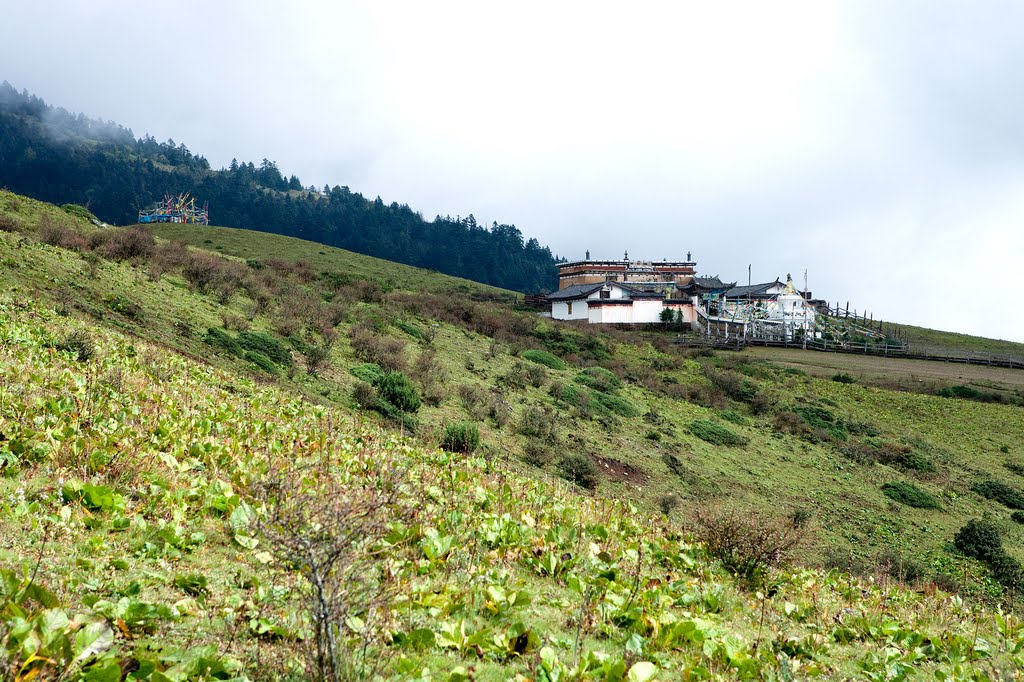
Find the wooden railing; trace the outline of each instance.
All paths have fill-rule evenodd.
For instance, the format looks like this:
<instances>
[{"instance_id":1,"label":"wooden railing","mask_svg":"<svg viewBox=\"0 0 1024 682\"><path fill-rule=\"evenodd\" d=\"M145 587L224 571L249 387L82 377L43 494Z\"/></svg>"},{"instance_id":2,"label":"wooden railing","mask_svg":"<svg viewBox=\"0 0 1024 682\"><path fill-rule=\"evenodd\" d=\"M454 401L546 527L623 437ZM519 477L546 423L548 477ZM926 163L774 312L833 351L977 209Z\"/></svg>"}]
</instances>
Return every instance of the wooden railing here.
<instances>
[{"instance_id":1,"label":"wooden railing","mask_svg":"<svg viewBox=\"0 0 1024 682\"><path fill-rule=\"evenodd\" d=\"M881 344L831 341L822 339L810 339L806 341L777 339L747 338L740 336L714 336L710 337L688 336L680 336L672 341L684 345L739 350L747 346L782 347L827 352L868 355L886 357L923 360L1018 369L1024 369L1024 358L1008 355L971 351L960 351L943 348L915 347L904 344Z\"/></svg>"}]
</instances>

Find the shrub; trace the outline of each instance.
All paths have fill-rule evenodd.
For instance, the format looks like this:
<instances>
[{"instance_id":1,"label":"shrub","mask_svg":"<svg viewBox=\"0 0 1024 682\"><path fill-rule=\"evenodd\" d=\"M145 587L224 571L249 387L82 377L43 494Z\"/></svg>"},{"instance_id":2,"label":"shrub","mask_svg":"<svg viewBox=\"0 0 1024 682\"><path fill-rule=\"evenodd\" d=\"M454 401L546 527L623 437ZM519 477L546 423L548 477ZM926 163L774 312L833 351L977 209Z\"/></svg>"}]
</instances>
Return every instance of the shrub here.
<instances>
[{"instance_id":1,"label":"shrub","mask_svg":"<svg viewBox=\"0 0 1024 682\"><path fill-rule=\"evenodd\" d=\"M56 223L45 215L40 221L38 231L38 238L40 242L53 246L82 251L88 250L89 246L88 239L78 231L61 224Z\"/></svg>"},{"instance_id":2,"label":"shrub","mask_svg":"<svg viewBox=\"0 0 1024 682\"><path fill-rule=\"evenodd\" d=\"M373 409L377 404L379 400L379 396L376 390L368 383L364 381L357 381L353 389L352 395L353 399L358 406L364 409Z\"/></svg>"},{"instance_id":3,"label":"shrub","mask_svg":"<svg viewBox=\"0 0 1024 682\"><path fill-rule=\"evenodd\" d=\"M104 302L108 309L132 319L136 319L141 318L142 308L122 294L112 293L104 297Z\"/></svg>"},{"instance_id":4,"label":"shrub","mask_svg":"<svg viewBox=\"0 0 1024 682\"><path fill-rule=\"evenodd\" d=\"M415 326L400 320L394 323L397 328L419 341L425 341L426 337L422 330Z\"/></svg>"},{"instance_id":5,"label":"shrub","mask_svg":"<svg viewBox=\"0 0 1024 682\"><path fill-rule=\"evenodd\" d=\"M566 369L567 365L563 360L554 355L549 352L542 350L531 349L523 352L521 356L525 359L545 366L551 369L560 370Z\"/></svg>"},{"instance_id":6,"label":"shrub","mask_svg":"<svg viewBox=\"0 0 1024 682\"><path fill-rule=\"evenodd\" d=\"M147 229L142 227L130 227L126 228L112 229L101 233L106 236L100 248L101 253L106 257L115 260L130 260L136 258L147 258L153 254L156 244L153 234Z\"/></svg>"},{"instance_id":7,"label":"shrub","mask_svg":"<svg viewBox=\"0 0 1024 682\"><path fill-rule=\"evenodd\" d=\"M382 399L404 412L415 412L421 405L421 399L413 382L402 372L392 371L386 373L376 382L375 387L378 391Z\"/></svg>"},{"instance_id":8,"label":"shrub","mask_svg":"<svg viewBox=\"0 0 1024 682\"><path fill-rule=\"evenodd\" d=\"M364 326L354 326L349 333L351 345L356 356L363 361L377 364L387 370L399 372L404 370L407 364L404 354L406 342L398 338L378 336Z\"/></svg>"},{"instance_id":9,"label":"shrub","mask_svg":"<svg viewBox=\"0 0 1024 682\"><path fill-rule=\"evenodd\" d=\"M636 417L641 415L642 411L626 399L597 391L591 393L591 400L599 404L611 412L617 415L628 418Z\"/></svg>"},{"instance_id":10,"label":"shrub","mask_svg":"<svg viewBox=\"0 0 1024 682\"><path fill-rule=\"evenodd\" d=\"M978 559L986 562L1003 553L1000 535L996 526L992 522L981 519L972 519L959 530L954 536L954 544L957 549L966 556Z\"/></svg>"},{"instance_id":11,"label":"shrub","mask_svg":"<svg viewBox=\"0 0 1024 682\"><path fill-rule=\"evenodd\" d=\"M290 366L292 362L292 357L288 348L277 338L267 333L244 331L237 336L237 342L243 349L259 353L276 363L283 366Z\"/></svg>"},{"instance_id":12,"label":"shrub","mask_svg":"<svg viewBox=\"0 0 1024 682\"><path fill-rule=\"evenodd\" d=\"M930 494L924 490L908 482L890 482L883 485L881 489L886 496L897 502L914 508L929 509L936 509L940 508L938 501Z\"/></svg>"},{"instance_id":13,"label":"shrub","mask_svg":"<svg viewBox=\"0 0 1024 682\"><path fill-rule=\"evenodd\" d=\"M88 362L95 354L95 345L90 335L85 330L76 330L55 345L57 350L72 353L79 362Z\"/></svg>"},{"instance_id":14,"label":"shrub","mask_svg":"<svg viewBox=\"0 0 1024 682\"><path fill-rule=\"evenodd\" d=\"M551 448L547 442L536 438L528 438L524 446L523 453L523 460L536 467L542 468L548 465L552 458Z\"/></svg>"},{"instance_id":15,"label":"shrub","mask_svg":"<svg viewBox=\"0 0 1024 682\"><path fill-rule=\"evenodd\" d=\"M718 416L724 420L740 426L748 425L750 422L746 417L734 410L723 410L718 413Z\"/></svg>"},{"instance_id":16,"label":"shrub","mask_svg":"<svg viewBox=\"0 0 1024 682\"><path fill-rule=\"evenodd\" d=\"M676 493L669 493L659 497L659 506L663 514L667 516L682 504L682 500Z\"/></svg>"},{"instance_id":17,"label":"shrub","mask_svg":"<svg viewBox=\"0 0 1024 682\"><path fill-rule=\"evenodd\" d=\"M467 413L476 420L481 420L487 416L487 395L480 388L468 384L464 384L459 386L457 391L461 402Z\"/></svg>"},{"instance_id":18,"label":"shrub","mask_svg":"<svg viewBox=\"0 0 1024 682\"><path fill-rule=\"evenodd\" d=\"M381 380L385 373L381 367L373 363L364 363L355 366L350 369L351 374L369 384L375 384Z\"/></svg>"},{"instance_id":19,"label":"shrub","mask_svg":"<svg viewBox=\"0 0 1024 682\"><path fill-rule=\"evenodd\" d=\"M261 352L249 350L244 353L244 358L264 371L271 374L275 374L279 366Z\"/></svg>"},{"instance_id":20,"label":"shrub","mask_svg":"<svg viewBox=\"0 0 1024 682\"><path fill-rule=\"evenodd\" d=\"M689 429L692 434L705 441L714 445L729 446L742 446L747 444L748 439L732 431L723 425L707 420L696 420L690 424Z\"/></svg>"},{"instance_id":21,"label":"shrub","mask_svg":"<svg viewBox=\"0 0 1024 682\"><path fill-rule=\"evenodd\" d=\"M880 463L914 471L921 471L927 473L935 472L935 466L930 459L913 449L908 445L899 445L895 443L888 442L882 444L878 451L877 456Z\"/></svg>"},{"instance_id":22,"label":"shrub","mask_svg":"<svg viewBox=\"0 0 1024 682\"><path fill-rule=\"evenodd\" d=\"M536 364L531 364L526 367L526 374L529 384L535 388L541 387L547 380L548 376L544 367Z\"/></svg>"},{"instance_id":23,"label":"shrub","mask_svg":"<svg viewBox=\"0 0 1024 682\"><path fill-rule=\"evenodd\" d=\"M470 453L476 450L480 442L480 437L479 430L476 424L464 422L447 424L441 441L441 446L446 450L454 452Z\"/></svg>"},{"instance_id":24,"label":"shrub","mask_svg":"<svg viewBox=\"0 0 1024 682\"><path fill-rule=\"evenodd\" d=\"M804 539L807 530L788 519L778 519L753 511L712 507L700 510L696 516L697 536L706 546L709 553L720 560L726 567L747 580L752 580L763 574L768 568L780 565Z\"/></svg>"},{"instance_id":25,"label":"shrub","mask_svg":"<svg viewBox=\"0 0 1024 682\"><path fill-rule=\"evenodd\" d=\"M986 499L994 500L999 502L1010 509L1019 510L1024 510L1024 495L1018 490L1002 482L991 480L986 480L974 484L971 489Z\"/></svg>"},{"instance_id":26,"label":"shrub","mask_svg":"<svg viewBox=\"0 0 1024 682\"><path fill-rule=\"evenodd\" d=\"M556 438L557 423L551 411L547 408L536 405L532 405L523 410L518 427L519 432L527 436L539 439L548 442L554 442Z\"/></svg>"},{"instance_id":27,"label":"shrub","mask_svg":"<svg viewBox=\"0 0 1024 682\"><path fill-rule=\"evenodd\" d=\"M837 373L830 378L834 382L846 384L852 384L856 383L856 379L851 375L847 373Z\"/></svg>"},{"instance_id":28,"label":"shrub","mask_svg":"<svg viewBox=\"0 0 1024 682\"><path fill-rule=\"evenodd\" d=\"M96 217L93 213L83 206L75 204L62 204L61 209L70 215L90 221L98 221Z\"/></svg>"},{"instance_id":29,"label":"shrub","mask_svg":"<svg viewBox=\"0 0 1024 682\"><path fill-rule=\"evenodd\" d=\"M495 423L499 428L505 425L511 419L512 413L512 408L510 404L500 392L495 392L490 394L487 406L487 414Z\"/></svg>"},{"instance_id":30,"label":"shrub","mask_svg":"<svg viewBox=\"0 0 1024 682\"><path fill-rule=\"evenodd\" d=\"M222 350L239 357L243 356L243 351L237 340L225 331L217 328L208 328L204 337L204 341L214 347Z\"/></svg>"},{"instance_id":31,"label":"shrub","mask_svg":"<svg viewBox=\"0 0 1024 682\"><path fill-rule=\"evenodd\" d=\"M587 368L578 373L575 379L578 382L590 388L607 393L613 393L619 389L622 385L621 380L612 372L602 367L597 366Z\"/></svg>"},{"instance_id":32,"label":"shrub","mask_svg":"<svg viewBox=\"0 0 1024 682\"><path fill-rule=\"evenodd\" d=\"M1010 517L1013 522L1020 524L1024 524L1024 511L1018 511L1013 512Z\"/></svg>"},{"instance_id":33,"label":"shrub","mask_svg":"<svg viewBox=\"0 0 1024 682\"><path fill-rule=\"evenodd\" d=\"M570 453L562 456L558 461L556 467L560 476L573 483L587 490L594 490L600 482L600 475L597 467L588 456L575 453Z\"/></svg>"},{"instance_id":34,"label":"shrub","mask_svg":"<svg viewBox=\"0 0 1024 682\"><path fill-rule=\"evenodd\" d=\"M322 343L309 346L304 355L307 373L311 375L317 375L322 369L328 365L329 361L331 345L328 343Z\"/></svg>"},{"instance_id":35,"label":"shrub","mask_svg":"<svg viewBox=\"0 0 1024 682\"><path fill-rule=\"evenodd\" d=\"M776 414L773 419L773 425L775 429L781 433L793 435L800 435L806 432L806 428L799 415L791 411L781 411Z\"/></svg>"}]
</instances>

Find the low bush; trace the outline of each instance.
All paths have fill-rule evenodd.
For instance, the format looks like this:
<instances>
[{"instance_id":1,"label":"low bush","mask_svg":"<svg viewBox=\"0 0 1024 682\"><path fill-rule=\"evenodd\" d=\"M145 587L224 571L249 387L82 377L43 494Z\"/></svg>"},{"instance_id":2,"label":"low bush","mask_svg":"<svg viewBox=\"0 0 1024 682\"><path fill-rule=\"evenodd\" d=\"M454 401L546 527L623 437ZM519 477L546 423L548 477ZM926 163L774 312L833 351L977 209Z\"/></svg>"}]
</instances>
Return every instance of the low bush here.
<instances>
[{"instance_id":1,"label":"low bush","mask_svg":"<svg viewBox=\"0 0 1024 682\"><path fill-rule=\"evenodd\" d=\"M363 361L376 364L387 370L399 372L404 370L407 366L405 355L406 341L391 337L379 336L364 326L358 325L351 328L349 335L351 345L356 356Z\"/></svg>"},{"instance_id":2,"label":"low bush","mask_svg":"<svg viewBox=\"0 0 1024 682\"><path fill-rule=\"evenodd\" d=\"M847 384L852 384L856 383L856 379L851 375L847 373L837 373L831 377L832 382Z\"/></svg>"},{"instance_id":3,"label":"low bush","mask_svg":"<svg viewBox=\"0 0 1024 682\"><path fill-rule=\"evenodd\" d=\"M721 424L707 420L696 420L689 425L689 430L692 434L709 443L722 446L742 446L747 444L748 439L734 432Z\"/></svg>"},{"instance_id":4,"label":"low bush","mask_svg":"<svg viewBox=\"0 0 1024 682\"><path fill-rule=\"evenodd\" d=\"M400 320L399 320L394 323L397 328L419 341L423 342L427 340L426 336L423 331L414 325Z\"/></svg>"},{"instance_id":5,"label":"low bush","mask_svg":"<svg viewBox=\"0 0 1024 682\"><path fill-rule=\"evenodd\" d=\"M61 209L70 215L90 221L98 221L95 215L85 207L77 204L62 204Z\"/></svg>"},{"instance_id":6,"label":"low bush","mask_svg":"<svg viewBox=\"0 0 1024 682\"><path fill-rule=\"evenodd\" d=\"M104 237L99 250L106 257L113 260L129 260L137 258L149 258L154 252L156 244L154 236L148 229L141 227L127 227L107 230L101 233Z\"/></svg>"},{"instance_id":7,"label":"low bush","mask_svg":"<svg viewBox=\"0 0 1024 682\"><path fill-rule=\"evenodd\" d=\"M242 348L236 339L227 332L221 329L210 327L207 331L204 337L204 341L214 347L239 357L243 355Z\"/></svg>"},{"instance_id":8,"label":"low bush","mask_svg":"<svg viewBox=\"0 0 1024 682\"><path fill-rule=\"evenodd\" d=\"M575 378L577 382L595 390L610 394L616 391L622 386L622 382L614 373L600 366L593 366L585 369L578 373Z\"/></svg>"},{"instance_id":9,"label":"low bush","mask_svg":"<svg viewBox=\"0 0 1024 682\"><path fill-rule=\"evenodd\" d=\"M793 523L790 519L770 517L754 511L711 507L700 510L696 515L697 537L704 542L709 553L742 578L753 581L769 569L785 562L806 536L806 529Z\"/></svg>"},{"instance_id":10,"label":"low bush","mask_svg":"<svg viewBox=\"0 0 1024 682\"><path fill-rule=\"evenodd\" d=\"M470 416L476 420L482 420L487 416L488 398L487 394L479 387L467 384L463 384L458 387L457 392L463 407Z\"/></svg>"},{"instance_id":11,"label":"low bush","mask_svg":"<svg viewBox=\"0 0 1024 682\"><path fill-rule=\"evenodd\" d=\"M612 413L622 417L629 418L640 416L643 412L639 409L631 402L623 398L598 391L594 391L590 393L591 402L599 404Z\"/></svg>"},{"instance_id":12,"label":"low bush","mask_svg":"<svg viewBox=\"0 0 1024 682\"><path fill-rule=\"evenodd\" d=\"M95 354L95 346L91 336L85 330L76 330L67 336L56 344L56 350L72 353L79 362L88 362Z\"/></svg>"},{"instance_id":13,"label":"low bush","mask_svg":"<svg viewBox=\"0 0 1024 682\"><path fill-rule=\"evenodd\" d=\"M140 318L142 314L142 308L122 294L112 293L104 297L104 302L107 308L128 318L135 320Z\"/></svg>"},{"instance_id":14,"label":"low bush","mask_svg":"<svg viewBox=\"0 0 1024 682\"><path fill-rule=\"evenodd\" d=\"M724 420L740 426L749 425L750 421L743 415L733 410L723 410L718 413L718 416Z\"/></svg>"},{"instance_id":15,"label":"low bush","mask_svg":"<svg viewBox=\"0 0 1024 682\"><path fill-rule=\"evenodd\" d=\"M936 391L938 396L950 398L957 398L981 402L1004 402L1004 398L1002 394L996 392L984 391L980 391L969 386L961 385L949 386Z\"/></svg>"},{"instance_id":16,"label":"low bush","mask_svg":"<svg viewBox=\"0 0 1024 682\"><path fill-rule=\"evenodd\" d=\"M959 530L954 536L954 544L957 549L966 556L978 559L986 562L1003 552L1000 535L996 526L992 522L981 519L972 519Z\"/></svg>"},{"instance_id":17,"label":"low bush","mask_svg":"<svg viewBox=\"0 0 1024 682\"><path fill-rule=\"evenodd\" d=\"M1013 512L1010 517L1013 522L1020 524L1024 524L1024 511L1017 510Z\"/></svg>"},{"instance_id":18,"label":"low bush","mask_svg":"<svg viewBox=\"0 0 1024 682\"><path fill-rule=\"evenodd\" d=\"M595 490L600 481L600 474L598 468L588 456L575 453L569 453L562 456L556 464L557 471L561 477L587 490Z\"/></svg>"},{"instance_id":19,"label":"low bush","mask_svg":"<svg viewBox=\"0 0 1024 682\"><path fill-rule=\"evenodd\" d=\"M542 468L548 465L552 458L552 450L549 444L542 440L535 438L527 438L523 448L523 460L536 467Z\"/></svg>"},{"instance_id":20,"label":"low bush","mask_svg":"<svg viewBox=\"0 0 1024 682\"><path fill-rule=\"evenodd\" d=\"M561 359L549 352L542 350L531 349L523 352L521 356L525 359L545 366L551 369L560 370L566 369L566 363Z\"/></svg>"},{"instance_id":21,"label":"low bush","mask_svg":"<svg viewBox=\"0 0 1024 682\"><path fill-rule=\"evenodd\" d=\"M546 442L553 443L557 437L557 422L551 409L537 405L530 405L522 412L518 426L518 431L524 435Z\"/></svg>"},{"instance_id":22,"label":"low bush","mask_svg":"<svg viewBox=\"0 0 1024 682\"><path fill-rule=\"evenodd\" d=\"M463 422L446 425L441 441L441 445L443 449L454 452L470 453L476 450L480 443L480 435L479 430L476 424Z\"/></svg>"},{"instance_id":23,"label":"low bush","mask_svg":"<svg viewBox=\"0 0 1024 682\"><path fill-rule=\"evenodd\" d=\"M237 335L237 343L245 350L260 353L275 363L286 367L292 364L292 357L288 348L278 339L270 334L259 332L243 331Z\"/></svg>"},{"instance_id":24,"label":"low bush","mask_svg":"<svg viewBox=\"0 0 1024 682\"><path fill-rule=\"evenodd\" d=\"M938 501L926 491L908 482L891 482L884 484L881 489L886 496L897 502L914 508L927 509L936 509L940 508Z\"/></svg>"},{"instance_id":25,"label":"low bush","mask_svg":"<svg viewBox=\"0 0 1024 682\"><path fill-rule=\"evenodd\" d=\"M402 372L391 371L386 373L376 382L375 387L379 393L380 397L403 412L414 412L419 409L422 401L413 382Z\"/></svg>"},{"instance_id":26,"label":"low bush","mask_svg":"<svg viewBox=\"0 0 1024 682\"><path fill-rule=\"evenodd\" d=\"M658 504L663 514L667 516L682 504L682 499L676 493L668 493L660 497Z\"/></svg>"},{"instance_id":27,"label":"low bush","mask_svg":"<svg viewBox=\"0 0 1024 682\"><path fill-rule=\"evenodd\" d=\"M1004 483L993 480L985 480L974 484L970 489L987 499L996 501L1011 509L1018 510L1024 510L1024 495L1018 490Z\"/></svg>"},{"instance_id":28,"label":"low bush","mask_svg":"<svg viewBox=\"0 0 1024 682\"><path fill-rule=\"evenodd\" d=\"M349 372L359 379L369 384L375 384L382 379L385 373L381 367L373 363L364 363L351 367Z\"/></svg>"},{"instance_id":29,"label":"low bush","mask_svg":"<svg viewBox=\"0 0 1024 682\"><path fill-rule=\"evenodd\" d=\"M275 362L262 353L250 350L244 352L243 358L269 374L277 374L278 366Z\"/></svg>"}]
</instances>

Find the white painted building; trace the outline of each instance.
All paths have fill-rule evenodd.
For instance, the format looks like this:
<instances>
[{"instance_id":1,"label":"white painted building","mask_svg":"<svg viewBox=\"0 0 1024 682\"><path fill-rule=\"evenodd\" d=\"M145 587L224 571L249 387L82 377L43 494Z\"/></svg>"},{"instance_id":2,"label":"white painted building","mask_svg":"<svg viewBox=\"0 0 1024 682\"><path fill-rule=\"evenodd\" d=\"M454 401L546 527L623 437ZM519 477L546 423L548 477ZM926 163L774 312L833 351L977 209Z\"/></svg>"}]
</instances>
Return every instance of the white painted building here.
<instances>
[{"instance_id":1,"label":"white painted building","mask_svg":"<svg viewBox=\"0 0 1024 682\"><path fill-rule=\"evenodd\" d=\"M572 285L547 296L552 305L551 315L553 319L566 320L585 320L591 323L620 324L643 324L660 322L662 312L665 308L665 300L663 294L624 284L620 282L609 281L600 283Z\"/></svg>"}]
</instances>

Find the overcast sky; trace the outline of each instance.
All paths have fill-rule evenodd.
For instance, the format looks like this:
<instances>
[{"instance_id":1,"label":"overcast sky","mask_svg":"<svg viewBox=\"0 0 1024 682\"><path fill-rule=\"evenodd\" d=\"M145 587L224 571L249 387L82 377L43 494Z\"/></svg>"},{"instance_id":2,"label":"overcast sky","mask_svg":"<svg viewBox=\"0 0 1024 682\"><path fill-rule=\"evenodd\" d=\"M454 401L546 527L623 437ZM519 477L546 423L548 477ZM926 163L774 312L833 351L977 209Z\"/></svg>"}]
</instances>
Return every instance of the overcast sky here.
<instances>
[{"instance_id":1,"label":"overcast sky","mask_svg":"<svg viewBox=\"0 0 1024 682\"><path fill-rule=\"evenodd\" d=\"M180 2L32 0L3 8L0 78L71 110L124 124L135 132L184 143L219 167L238 160L272 159L306 185L343 184L368 196L408 204L426 216L474 214L479 221L512 223L562 256L652 259L681 259L691 250L701 273L746 283L748 263L757 282L807 272L813 294L891 320L1024 342L1024 40L1024 2L981 1L590 2Z\"/></svg>"}]
</instances>

